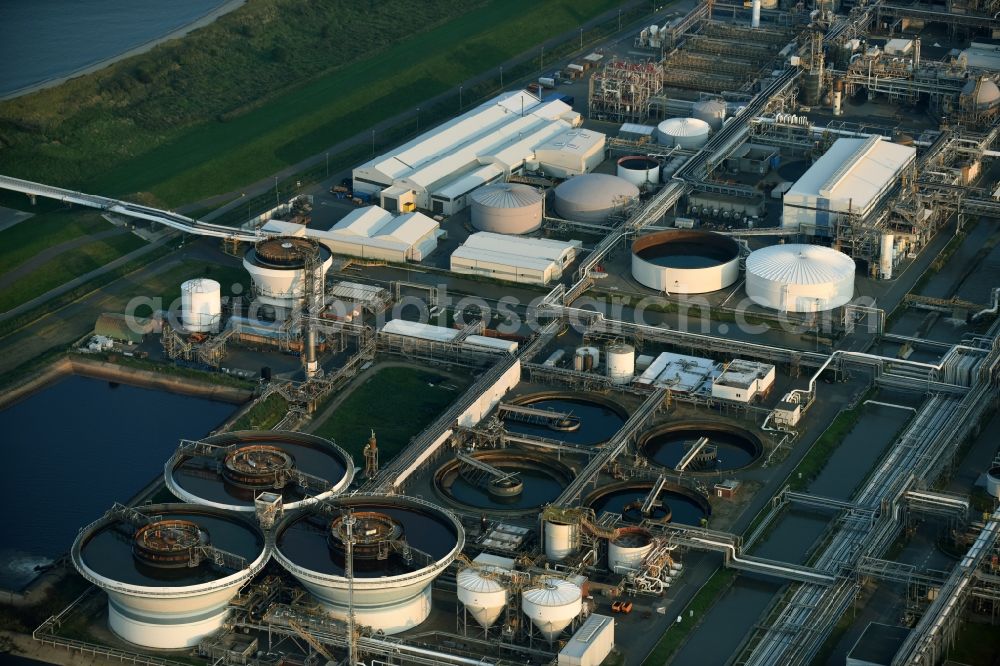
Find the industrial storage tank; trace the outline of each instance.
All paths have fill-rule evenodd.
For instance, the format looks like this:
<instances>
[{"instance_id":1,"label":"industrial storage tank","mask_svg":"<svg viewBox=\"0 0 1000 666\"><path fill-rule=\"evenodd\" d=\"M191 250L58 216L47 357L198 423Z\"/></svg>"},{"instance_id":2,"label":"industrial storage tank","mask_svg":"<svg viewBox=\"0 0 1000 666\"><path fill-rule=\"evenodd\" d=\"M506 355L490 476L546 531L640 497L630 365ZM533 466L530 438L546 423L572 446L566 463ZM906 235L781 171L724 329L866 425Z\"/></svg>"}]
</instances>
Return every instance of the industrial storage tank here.
<instances>
[{"instance_id":1,"label":"industrial storage tank","mask_svg":"<svg viewBox=\"0 0 1000 666\"><path fill-rule=\"evenodd\" d=\"M604 222L615 212L625 209L638 199L639 191L635 185L619 177L605 174L590 173L574 177L562 183L554 189L555 207L559 215L566 219L583 222Z\"/></svg>"},{"instance_id":2,"label":"industrial storage tank","mask_svg":"<svg viewBox=\"0 0 1000 666\"><path fill-rule=\"evenodd\" d=\"M175 649L196 646L203 638L221 628L227 616L229 602L246 583L266 565L270 552L264 535L254 523L237 515L213 508L187 504L156 504L131 508L118 505L98 520L81 530L72 547L71 557L75 567L86 580L105 590L108 596L108 617L111 630L125 641L148 648Z\"/></svg>"},{"instance_id":3,"label":"industrial storage tank","mask_svg":"<svg viewBox=\"0 0 1000 666\"><path fill-rule=\"evenodd\" d=\"M854 295L855 262L846 255L831 248L808 244L785 244L766 247L752 252L746 260L746 293L752 301L765 307L788 312L812 312L830 310L848 303Z\"/></svg>"},{"instance_id":4,"label":"industrial storage tank","mask_svg":"<svg viewBox=\"0 0 1000 666\"><path fill-rule=\"evenodd\" d=\"M606 350L606 369L607 375L613 384L627 384L633 379L635 372L635 349L632 345L626 344L614 344L608 346Z\"/></svg>"},{"instance_id":5,"label":"industrial storage tank","mask_svg":"<svg viewBox=\"0 0 1000 666\"><path fill-rule=\"evenodd\" d=\"M654 158L643 156L627 156L619 159L617 163L617 176L641 188L660 183L660 175L661 163Z\"/></svg>"},{"instance_id":6,"label":"industrial storage tank","mask_svg":"<svg viewBox=\"0 0 1000 666\"><path fill-rule=\"evenodd\" d=\"M332 263L332 255L329 249L312 239L300 237L284 237L278 236L261 241L247 251L242 264L252 277L256 299L263 304L272 306L277 310L276 318L283 318L293 306L304 297L306 290L305 268L308 262L313 264L323 279Z\"/></svg>"},{"instance_id":7,"label":"industrial storage tank","mask_svg":"<svg viewBox=\"0 0 1000 666\"><path fill-rule=\"evenodd\" d=\"M546 521L544 525L544 548L546 556L550 561L561 561L577 550L580 542L579 526L574 523L564 523L552 521Z\"/></svg>"},{"instance_id":8,"label":"industrial storage tank","mask_svg":"<svg viewBox=\"0 0 1000 666\"><path fill-rule=\"evenodd\" d=\"M699 149L707 143L711 127L706 121L695 118L670 118L661 122L657 127L657 139L660 144L668 146L674 146L687 149Z\"/></svg>"},{"instance_id":9,"label":"industrial storage tank","mask_svg":"<svg viewBox=\"0 0 1000 666\"><path fill-rule=\"evenodd\" d=\"M542 635L551 643L582 611L582 592L579 586L559 578L546 578L539 583L525 589L522 594L522 609Z\"/></svg>"},{"instance_id":10,"label":"industrial storage tank","mask_svg":"<svg viewBox=\"0 0 1000 666\"><path fill-rule=\"evenodd\" d=\"M608 569L613 573L621 573L625 570L638 571L641 567L642 561L653 548L654 542L650 533L644 529L636 527L619 529L614 537L608 542Z\"/></svg>"},{"instance_id":11,"label":"industrial storage tank","mask_svg":"<svg viewBox=\"0 0 1000 666\"><path fill-rule=\"evenodd\" d=\"M470 568L465 568L458 572L456 579L458 599L466 609L484 629L489 629L502 612L506 605L508 592L505 586L493 577L488 577L478 570Z\"/></svg>"},{"instance_id":12,"label":"industrial storage tank","mask_svg":"<svg viewBox=\"0 0 1000 666\"><path fill-rule=\"evenodd\" d=\"M528 185L515 183L497 183L484 186L473 192L471 196L471 223L477 230L508 234L523 234L532 232L540 228L543 216L544 194L535 188Z\"/></svg>"},{"instance_id":13,"label":"industrial storage tank","mask_svg":"<svg viewBox=\"0 0 1000 666\"><path fill-rule=\"evenodd\" d=\"M423 622L431 611L431 587L434 579L446 571L464 547L465 533L459 520L451 513L435 505L413 497L354 494L335 498L294 514L287 514L274 530L274 558L290 573L336 618L346 620L352 595L354 613L358 623L389 634L399 633ZM353 535L353 585L346 576L348 525Z\"/></svg>"},{"instance_id":14,"label":"industrial storage tank","mask_svg":"<svg viewBox=\"0 0 1000 666\"><path fill-rule=\"evenodd\" d=\"M255 512L255 499L260 493L269 492L280 496L284 510L292 510L320 502L345 490L354 478L355 468L351 456L330 440L305 432L273 431L234 431L204 438L197 441L183 441L165 466L165 483L174 495L186 501L238 512Z\"/></svg>"},{"instance_id":15,"label":"industrial storage tank","mask_svg":"<svg viewBox=\"0 0 1000 666\"><path fill-rule=\"evenodd\" d=\"M204 278L197 278L181 283L181 319L184 329L189 332L215 332L219 330L222 310L221 305L221 284L215 280Z\"/></svg>"},{"instance_id":16,"label":"industrial storage tank","mask_svg":"<svg viewBox=\"0 0 1000 666\"><path fill-rule=\"evenodd\" d=\"M693 118L704 121L710 126L712 130L717 130L722 127L727 115L727 108L726 104L723 100L716 98L698 101L693 105L692 114Z\"/></svg>"},{"instance_id":17,"label":"industrial storage tank","mask_svg":"<svg viewBox=\"0 0 1000 666\"><path fill-rule=\"evenodd\" d=\"M686 230L675 230L652 233L638 238L632 244L632 275L641 284L652 289L673 294L691 294L711 292L727 287L736 282L739 276L740 247L732 238L717 233Z\"/></svg>"},{"instance_id":18,"label":"industrial storage tank","mask_svg":"<svg viewBox=\"0 0 1000 666\"><path fill-rule=\"evenodd\" d=\"M996 498L1000 498L1000 466L994 466L989 469L986 475L986 491L992 496Z\"/></svg>"}]
</instances>

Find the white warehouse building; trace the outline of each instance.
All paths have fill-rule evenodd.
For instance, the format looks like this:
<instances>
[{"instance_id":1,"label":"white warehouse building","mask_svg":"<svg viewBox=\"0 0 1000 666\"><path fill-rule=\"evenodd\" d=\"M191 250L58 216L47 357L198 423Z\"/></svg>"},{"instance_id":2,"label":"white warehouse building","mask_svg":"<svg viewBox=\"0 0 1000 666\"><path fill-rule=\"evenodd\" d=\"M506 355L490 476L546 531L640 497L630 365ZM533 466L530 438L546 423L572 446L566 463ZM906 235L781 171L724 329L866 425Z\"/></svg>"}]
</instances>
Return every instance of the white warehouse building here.
<instances>
[{"instance_id":1,"label":"white warehouse building","mask_svg":"<svg viewBox=\"0 0 1000 666\"><path fill-rule=\"evenodd\" d=\"M849 212L865 217L874 209L898 182L902 172L915 161L916 148L889 142L878 136L866 138L842 138L837 140L784 195L783 204L782 227L800 228L807 233L830 235L834 233L837 221L842 214Z\"/></svg>"},{"instance_id":2,"label":"white warehouse building","mask_svg":"<svg viewBox=\"0 0 1000 666\"><path fill-rule=\"evenodd\" d=\"M478 187L523 172L526 162L535 160L535 149L564 134L564 144L583 143L582 135L568 134L583 122L581 116L565 103L557 100L543 102L526 90L514 93L505 93L354 169L353 184L355 191L377 196L382 206L392 212L404 212L416 209L429 210L436 214L453 214L468 205L467 196ZM583 150L572 150L568 159L566 151L556 151L557 168L594 168L593 146ZM587 130L587 142L599 142L602 157L604 135Z\"/></svg>"},{"instance_id":3,"label":"white warehouse building","mask_svg":"<svg viewBox=\"0 0 1000 666\"><path fill-rule=\"evenodd\" d=\"M300 224L277 220L269 220L261 228L262 234L313 238L324 245L334 254L402 263L409 261L420 262L436 249L438 239L441 235L440 225L434 220L420 213L416 212L395 216L383 209L369 205L352 211L326 231L309 228Z\"/></svg>"},{"instance_id":4,"label":"white warehouse building","mask_svg":"<svg viewBox=\"0 0 1000 666\"><path fill-rule=\"evenodd\" d=\"M546 284L553 280L561 278L565 268L573 262L582 243L578 241L560 241L548 239L519 237L480 231L469 236L465 243L457 248L451 255L451 271L458 273L474 274L521 283Z\"/></svg>"},{"instance_id":5,"label":"white warehouse building","mask_svg":"<svg viewBox=\"0 0 1000 666\"><path fill-rule=\"evenodd\" d=\"M534 161L538 162L540 170L548 176L564 179L590 172L604 161L606 136L601 133L585 129L573 129L560 134L537 147Z\"/></svg>"}]
</instances>

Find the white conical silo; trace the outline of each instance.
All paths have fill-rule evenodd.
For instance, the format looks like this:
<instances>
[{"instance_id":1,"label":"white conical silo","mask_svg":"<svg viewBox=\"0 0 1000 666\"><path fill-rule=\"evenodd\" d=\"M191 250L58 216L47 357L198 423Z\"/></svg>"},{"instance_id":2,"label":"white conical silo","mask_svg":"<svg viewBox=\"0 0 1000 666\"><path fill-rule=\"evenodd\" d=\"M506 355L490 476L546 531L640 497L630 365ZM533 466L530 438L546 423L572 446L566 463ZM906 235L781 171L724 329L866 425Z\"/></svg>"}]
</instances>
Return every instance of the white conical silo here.
<instances>
[{"instance_id":1,"label":"white conical silo","mask_svg":"<svg viewBox=\"0 0 1000 666\"><path fill-rule=\"evenodd\" d=\"M457 597L466 609L484 629L488 629L500 615L506 605L507 597L507 588L494 578L488 577L476 569L467 568L460 571L457 576Z\"/></svg>"},{"instance_id":2,"label":"white conical silo","mask_svg":"<svg viewBox=\"0 0 1000 666\"><path fill-rule=\"evenodd\" d=\"M538 584L524 590L522 594L522 610L546 639L551 643L582 611L582 591L577 585L561 579L549 578Z\"/></svg>"},{"instance_id":3,"label":"white conical silo","mask_svg":"<svg viewBox=\"0 0 1000 666\"><path fill-rule=\"evenodd\" d=\"M181 288L181 319L184 329L189 332L217 332L220 326L221 314L221 287L219 282L205 278L197 278L183 282Z\"/></svg>"}]
</instances>

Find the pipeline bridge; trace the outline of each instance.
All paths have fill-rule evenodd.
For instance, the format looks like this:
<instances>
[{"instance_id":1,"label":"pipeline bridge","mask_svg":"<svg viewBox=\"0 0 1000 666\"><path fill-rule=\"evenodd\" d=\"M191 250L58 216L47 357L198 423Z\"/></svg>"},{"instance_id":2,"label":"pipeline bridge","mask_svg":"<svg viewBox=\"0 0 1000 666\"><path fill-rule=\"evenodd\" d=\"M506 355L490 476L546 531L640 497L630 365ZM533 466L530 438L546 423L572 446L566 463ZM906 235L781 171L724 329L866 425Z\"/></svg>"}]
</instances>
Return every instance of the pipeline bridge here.
<instances>
[{"instance_id":1,"label":"pipeline bridge","mask_svg":"<svg viewBox=\"0 0 1000 666\"><path fill-rule=\"evenodd\" d=\"M254 242L266 237L266 235L237 228L200 221L177 213L115 199L65 189L7 176L0 176L0 189L23 193L33 198L43 197L100 210L106 212L154 222L187 233L239 241Z\"/></svg>"}]
</instances>

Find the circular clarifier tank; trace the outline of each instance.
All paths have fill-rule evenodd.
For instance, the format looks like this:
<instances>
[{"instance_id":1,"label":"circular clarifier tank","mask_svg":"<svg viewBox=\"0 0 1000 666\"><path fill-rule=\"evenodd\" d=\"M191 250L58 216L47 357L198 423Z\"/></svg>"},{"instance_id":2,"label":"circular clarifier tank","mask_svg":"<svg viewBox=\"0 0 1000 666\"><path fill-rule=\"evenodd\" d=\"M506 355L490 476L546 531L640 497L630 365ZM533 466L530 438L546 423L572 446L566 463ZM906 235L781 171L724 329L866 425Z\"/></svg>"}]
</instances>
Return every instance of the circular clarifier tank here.
<instances>
[{"instance_id":1,"label":"circular clarifier tank","mask_svg":"<svg viewBox=\"0 0 1000 666\"><path fill-rule=\"evenodd\" d=\"M683 486L667 483L659 495L650 512L644 516L641 511L641 506L653 487L653 482L640 481L611 484L598 489L585 498L584 503L595 511L598 517L604 512L619 514L627 522L638 524L647 519L663 522L673 522L697 526L703 518L707 518L712 511L706 498L700 494Z\"/></svg>"},{"instance_id":2,"label":"circular clarifier tank","mask_svg":"<svg viewBox=\"0 0 1000 666\"><path fill-rule=\"evenodd\" d=\"M689 422L660 426L646 433L639 439L639 449L650 462L673 470L693 446L703 437L707 437L708 441L685 469L689 472L712 472L738 469L748 465L761 456L763 447L759 438L747 430L726 424L706 422Z\"/></svg>"},{"instance_id":3,"label":"circular clarifier tank","mask_svg":"<svg viewBox=\"0 0 1000 666\"><path fill-rule=\"evenodd\" d=\"M727 236L709 232L677 230L653 233L640 237L633 243L632 269L633 277L643 285L656 290L677 294L707 293L728 287L738 279L740 249L737 243Z\"/></svg>"},{"instance_id":4,"label":"circular clarifier tank","mask_svg":"<svg viewBox=\"0 0 1000 666\"><path fill-rule=\"evenodd\" d=\"M236 431L182 444L164 468L167 487L178 497L186 501L237 511L254 512L254 499L260 492L280 493L286 510L321 501L346 489L352 481L355 469L351 457L333 442L310 434L287 431Z\"/></svg>"},{"instance_id":5,"label":"circular clarifier tank","mask_svg":"<svg viewBox=\"0 0 1000 666\"><path fill-rule=\"evenodd\" d=\"M358 494L334 498L324 503L323 508L313 507L285 517L275 528L275 559L299 581L335 618L346 619L349 607L349 588L353 586L353 607L358 622L389 634L401 632L423 622L431 611L431 584L436 577L445 571L464 546L464 531L458 519L448 511L417 498ZM351 586L346 576L346 549L348 511L353 519L354 578Z\"/></svg>"},{"instance_id":6,"label":"circular clarifier tank","mask_svg":"<svg viewBox=\"0 0 1000 666\"><path fill-rule=\"evenodd\" d=\"M628 412L622 406L611 400L589 394L570 392L545 392L519 396L510 400L513 404L522 405L563 414L569 414L572 418L566 421L555 421L540 423L523 420L516 415L504 414L504 426L509 432L555 439L572 444L588 446L601 444L617 433L628 418Z\"/></svg>"},{"instance_id":7,"label":"circular clarifier tank","mask_svg":"<svg viewBox=\"0 0 1000 666\"><path fill-rule=\"evenodd\" d=\"M434 477L435 490L445 499L463 509L492 513L520 513L529 509L537 509L555 500L573 478L573 470L549 456L534 452L514 449L507 449L499 451L482 451L468 455L501 472L511 474L508 478L496 477L457 458L447 462L439 468Z\"/></svg>"},{"instance_id":8,"label":"circular clarifier tank","mask_svg":"<svg viewBox=\"0 0 1000 666\"><path fill-rule=\"evenodd\" d=\"M110 629L124 640L149 648L170 649L191 647L221 627L227 615L229 602L249 579L264 567L270 554L263 534L256 525L239 515L214 508L189 504L160 504L110 512L81 531L70 551L73 563L82 576L108 593Z\"/></svg>"}]
</instances>

